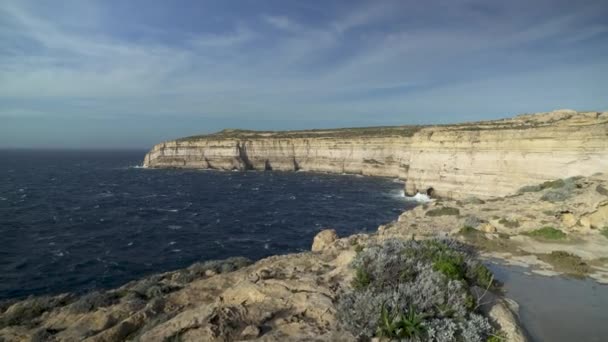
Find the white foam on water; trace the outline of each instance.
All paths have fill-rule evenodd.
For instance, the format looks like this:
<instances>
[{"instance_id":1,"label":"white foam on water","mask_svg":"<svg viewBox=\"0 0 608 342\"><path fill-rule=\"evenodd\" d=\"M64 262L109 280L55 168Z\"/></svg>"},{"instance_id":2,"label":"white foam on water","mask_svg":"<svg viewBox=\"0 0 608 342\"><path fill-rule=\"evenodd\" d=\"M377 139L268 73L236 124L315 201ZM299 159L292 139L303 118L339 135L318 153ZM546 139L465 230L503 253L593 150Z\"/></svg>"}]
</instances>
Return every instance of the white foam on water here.
<instances>
[{"instance_id":1,"label":"white foam on water","mask_svg":"<svg viewBox=\"0 0 608 342\"><path fill-rule=\"evenodd\" d=\"M171 212L175 213L179 211L179 209L169 209L157 208L154 210L165 212Z\"/></svg>"},{"instance_id":2,"label":"white foam on water","mask_svg":"<svg viewBox=\"0 0 608 342\"><path fill-rule=\"evenodd\" d=\"M178 225L170 225L166 228L173 230L178 230L182 228L182 226Z\"/></svg>"},{"instance_id":3,"label":"white foam on water","mask_svg":"<svg viewBox=\"0 0 608 342\"><path fill-rule=\"evenodd\" d=\"M426 203L431 202L434 200L432 198L427 195L419 193L418 193L415 195L410 197L404 195L405 199L409 201L414 201L420 203Z\"/></svg>"}]
</instances>

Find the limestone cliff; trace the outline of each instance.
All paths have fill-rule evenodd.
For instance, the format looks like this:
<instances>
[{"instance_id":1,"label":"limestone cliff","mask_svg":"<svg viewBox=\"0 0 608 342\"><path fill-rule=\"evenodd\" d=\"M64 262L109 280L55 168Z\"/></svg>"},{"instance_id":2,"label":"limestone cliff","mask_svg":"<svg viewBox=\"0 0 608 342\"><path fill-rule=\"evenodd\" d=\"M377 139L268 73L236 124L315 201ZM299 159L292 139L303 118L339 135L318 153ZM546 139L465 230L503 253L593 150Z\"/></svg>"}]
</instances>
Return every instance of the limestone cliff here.
<instances>
[{"instance_id":1,"label":"limestone cliff","mask_svg":"<svg viewBox=\"0 0 608 342\"><path fill-rule=\"evenodd\" d=\"M234 169L304 171L357 174L400 178L406 181L406 193L411 194L432 188L439 197L460 198L472 195L480 197L505 196L522 186L556 178L581 175L586 176L608 169L608 112L575 112L568 109L551 112L520 116L510 119L452 125L428 126L412 126L273 132L227 130L214 134L184 138L157 144L145 157L144 168L192 168L230 170Z\"/></svg>"}]
</instances>

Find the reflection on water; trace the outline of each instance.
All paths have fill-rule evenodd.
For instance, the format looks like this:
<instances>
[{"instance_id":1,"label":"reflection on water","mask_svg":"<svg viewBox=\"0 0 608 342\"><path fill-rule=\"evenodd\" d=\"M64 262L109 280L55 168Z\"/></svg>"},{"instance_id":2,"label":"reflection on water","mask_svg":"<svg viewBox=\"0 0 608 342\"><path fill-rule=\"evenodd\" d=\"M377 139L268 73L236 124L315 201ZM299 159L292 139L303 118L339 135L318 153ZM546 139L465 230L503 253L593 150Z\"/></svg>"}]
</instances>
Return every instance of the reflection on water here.
<instances>
[{"instance_id":1,"label":"reflection on water","mask_svg":"<svg viewBox=\"0 0 608 342\"><path fill-rule=\"evenodd\" d=\"M589 279L576 279L564 277L548 277L530 274L528 270L520 267L508 266L493 263L489 265L499 281L503 282L507 297L517 301L520 306L520 319L533 341L569 342L574 341L591 342L608 340L608 286L599 284Z\"/></svg>"}]
</instances>

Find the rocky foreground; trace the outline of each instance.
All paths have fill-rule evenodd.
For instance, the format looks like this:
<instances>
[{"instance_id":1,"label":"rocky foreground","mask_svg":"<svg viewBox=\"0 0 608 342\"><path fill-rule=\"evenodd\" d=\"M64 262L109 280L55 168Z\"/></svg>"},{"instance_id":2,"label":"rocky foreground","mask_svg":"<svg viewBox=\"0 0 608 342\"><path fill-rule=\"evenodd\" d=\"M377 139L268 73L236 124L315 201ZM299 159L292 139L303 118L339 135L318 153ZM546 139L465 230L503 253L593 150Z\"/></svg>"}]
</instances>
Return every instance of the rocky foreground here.
<instances>
[{"instance_id":1,"label":"rocky foreground","mask_svg":"<svg viewBox=\"0 0 608 342\"><path fill-rule=\"evenodd\" d=\"M589 276L603 283L608 279L608 175L597 174L590 177L577 177L557 180L523 188L513 195L487 201L472 197L461 200L435 200L403 213L399 220L380 227L375 234L361 234L339 239L332 230L321 231L314 240L311 252L270 257L253 263L241 258L195 264L186 269L152 276L106 292L96 292L79 297L68 294L51 297L36 297L13 303L4 303L0 309L0 341L222 341L245 340L274 341L350 341L382 336L387 340L408 329L414 334L402 338L413 340L422 337L437 341L449 341L456 334L468 333L463 340L480 341L525 341L509 302L500 297L497 285L484 267L480 266L476 254L452 240L434 240L438 236L446 236L477 246L486 255L519 264L529 265L534 271L549 275L562 273L582 277ZM410 298L405 302L395 302L395 298Z\"/></svg>"}]
</instances>

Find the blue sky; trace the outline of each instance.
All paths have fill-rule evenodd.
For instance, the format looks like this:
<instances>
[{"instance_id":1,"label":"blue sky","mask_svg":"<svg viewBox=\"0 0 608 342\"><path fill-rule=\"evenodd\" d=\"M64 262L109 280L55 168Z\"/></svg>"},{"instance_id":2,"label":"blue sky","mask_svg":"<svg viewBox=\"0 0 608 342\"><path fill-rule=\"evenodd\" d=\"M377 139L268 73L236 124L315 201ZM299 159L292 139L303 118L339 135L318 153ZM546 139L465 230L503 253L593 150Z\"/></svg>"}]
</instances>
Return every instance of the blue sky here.
<instances>
[{"instance_id":1,"label":"blue sky","mask_svg":"<svg viewBox=\"0 0 608 342\"><path fill-rule=\"evenodd\" d=\"M608 3L604 1L517 0L503 1L477 0L413 1L260 1L152 0L48 1L4 0L0 5L0 147L122 147L145 148L157 142L181 136L217 131L223 128L296 129L354 126L443 123L499 118L521 113L567 108L582 110L608 110Z\"/></svg>"}]
</instances>

